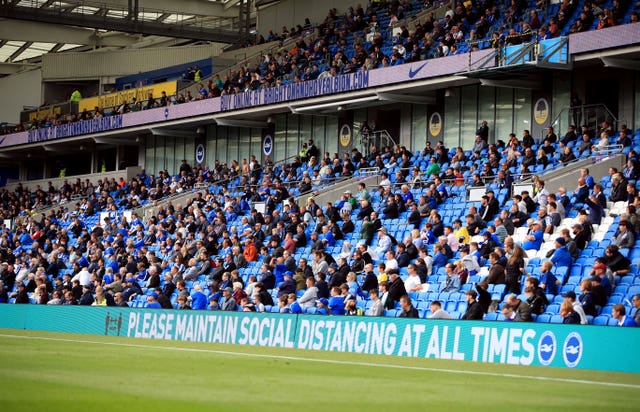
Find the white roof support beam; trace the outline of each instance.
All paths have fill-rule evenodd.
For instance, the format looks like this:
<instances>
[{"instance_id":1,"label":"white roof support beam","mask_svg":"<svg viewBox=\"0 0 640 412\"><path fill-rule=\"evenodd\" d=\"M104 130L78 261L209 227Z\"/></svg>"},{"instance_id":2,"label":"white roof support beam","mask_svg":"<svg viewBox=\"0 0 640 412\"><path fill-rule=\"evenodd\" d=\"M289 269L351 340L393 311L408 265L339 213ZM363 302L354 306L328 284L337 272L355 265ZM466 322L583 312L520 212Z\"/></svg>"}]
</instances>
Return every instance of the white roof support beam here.
<instances>
[{"instance_id":1,"label":"white roof support beam","mask_svg":"<svg viewBox=\"0 0 640 412\"><path fill-rule=\"evenodd\" d=\"M34 43L30 41L29 41L27 42L26 42L19 48L13 53L9 57L6 61L8 62L12 62L14 61Z\"/></svg>"},{"instance_id":2,"label":"white roof support beam","mask_svg":"<svg viewBox=\"0 0 640 412\"><path fill-rule=\"evenodd\" d=\"M10 75L28 69L32 69L40 66L38 65L29 64L21 63L16 63L0 62L0 76L5 75Z\"/></svg>"},{"instance_id":3,"label":"white roof support beam","mask_svg":"<svg viewBox=\"0 0 640 412\"><path fill-rule=\"evenodd\" d=\"M164 10L168 12L173 12L183 14L190 14L207 16L226 17L237 17L238 13L237 8L226 9L224 4L215 2L196 0L182 0L178 1L172 0L139 0L139 10L145 9ZM128 0L109 0L108 5L113 9L120 8L127 11L129 2ZM83 1L80 0L65 0L65 3L82 5Z\"/></svg>"},{"instance_id":4,"label":"white roof support beam","mask_svg":"<svg viewBox=\"0 0 640 412\"><path fill-rule=\"evenodd\" d=\"M65 43L109 47L126 47L135 44L138 40L138 36L127 35L123 33L111 34L108 36L97 36L95 30L47 23L39 23L21 20L5 19L0 22L0 38L13 41L40 42L44 40L53 43Z\"/></svg>"}]
</instances>

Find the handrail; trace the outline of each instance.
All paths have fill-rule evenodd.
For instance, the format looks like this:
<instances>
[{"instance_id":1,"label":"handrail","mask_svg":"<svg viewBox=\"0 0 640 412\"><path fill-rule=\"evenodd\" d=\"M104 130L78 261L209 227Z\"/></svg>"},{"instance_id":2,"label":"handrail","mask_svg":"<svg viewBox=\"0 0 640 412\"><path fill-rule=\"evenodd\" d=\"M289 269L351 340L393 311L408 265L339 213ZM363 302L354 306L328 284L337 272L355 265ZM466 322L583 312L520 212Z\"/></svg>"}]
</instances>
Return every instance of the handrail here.
<instances>
[{"instance_id":1,"label":"handrail","mask_svg":"<svg viewBox=\"0 0 640 412\"><path fill-rule=\"evenodd\" d=\"M238 178L247 177L249 176L241 173L237 176L232 177L234 178L221 179L211 182L197 182L193 187L171 196L160 199L156 202L147 204L138 208L135 210L139 216L145 216L146 212L156 207L170 203L175 199L190 194L194 195L199 192L207 190L211 186L221 186L230 182ZM273 167L282 164L299 155L293 155L277 161L273 163ZM264 170L265 166L260 165L258 170ZM237 189L238 185L231 188L227 188L230 192L232 188Z\"/></svg>"},{"instance_id":2,"label":"handrail","mask_svg":"<svg viewBox=\"0 0 640 412\"><path fill-rule=\"evenodd\" d=\"M386 146L394 146L398 144L391 136L387 130L383 129L384 130L376 130L370 133L366 133L358 132L358 140L360 144L363 148L363 151L367 156L371 154L371 147L374 145L380 148ZM384 145L381 144L384 138L386 140L386 144Z\"/></svg>"},{"instance_id":3,"label":"handrail","mask_svg":"<svg viewBox=\"0 0 640 412\"><path fill-rule=\"evenodd\" d=\"M604 121L610 122L614 130L617 130L618 126L618 120L611 111L605 104L599 103L597 104L582 105L566 107L560 111L550 124L559 130L566 130L571 123L577 127L585 124L591 130L599 128L600 124ZM604 111L604 115L600 119L599 112L600 110ZM585 122L594 117L595 118L593 123ZM562 124L563 120L568 120L566 125ZM564 115L568 117L568 119L564 119Z\"/></svg>"}]
</instances>

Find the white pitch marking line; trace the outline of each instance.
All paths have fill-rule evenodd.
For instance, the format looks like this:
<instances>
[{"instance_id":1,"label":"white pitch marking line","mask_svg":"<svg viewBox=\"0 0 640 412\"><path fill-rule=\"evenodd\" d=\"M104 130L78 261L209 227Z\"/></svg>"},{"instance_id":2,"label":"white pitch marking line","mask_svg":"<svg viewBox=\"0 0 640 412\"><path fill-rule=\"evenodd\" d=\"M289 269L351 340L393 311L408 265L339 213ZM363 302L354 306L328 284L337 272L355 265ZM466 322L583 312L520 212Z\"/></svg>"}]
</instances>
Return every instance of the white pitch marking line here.
<instances>
[{"instance_id":1,"label":"white pitch marking line","mask_svg":"<svg viewBox=\"0 0 640 412\"><path fill-rule=\"evenodd\" d=\"M343 361L327 359L308 358L280 355L272 355L215 350L209 349L187 348L111 342L101 342L95 341L57 338L4 334L0 334L1 337L36 340L57 341L62 342L113 346L150 349L192 352L239 356L310 362L344 365L386 368L434 372L486 376L505 378L516 378L591 385L637 389L640 389L640 385L611 382L593 381L577 379L562 378L504 373L486 372L424 367L419 366L384 364L366 362L348 361Z\"/></svg>"}]
</instances>

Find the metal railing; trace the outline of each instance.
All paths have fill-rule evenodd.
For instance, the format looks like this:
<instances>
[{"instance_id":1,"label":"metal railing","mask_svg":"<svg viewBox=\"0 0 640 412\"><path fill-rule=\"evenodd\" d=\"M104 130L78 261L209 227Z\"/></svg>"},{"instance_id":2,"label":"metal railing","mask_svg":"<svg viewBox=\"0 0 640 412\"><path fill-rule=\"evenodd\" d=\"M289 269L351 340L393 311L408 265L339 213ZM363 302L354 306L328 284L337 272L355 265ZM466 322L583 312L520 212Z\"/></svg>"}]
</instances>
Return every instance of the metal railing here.
<instances>
[{"instance_id":1,"label":"metal railing","mask_svg":"<svg viewBox=\"0 0 640 412\"><path fill-rule=\"evenodd\" d=\"M611 126L613 130L617 130L618 126L618 120L607 106L603 104L593 104L589 105L584 105L567 107L560 111L550 124L555 128L556 132L563 132L567 130L570 125L574 125L578 130L575 132L579 133L579 128L583 125L587 126L590 131L599 130L603 122L607 122Z\"/></svg>"},{"instance_id":2,"label":"metal railing","mask_svg":"<svg viewBox=\"0 0 640 412\"><path fill-rule=\"evenodd\" d=\"M370 133L364 133L360 132L358 135L358 141L362 149L362 152L367 156L371 154L371 148L374 146L379 149L388 146L392 147L398 144L391 136L387 130L377 130Z\"/></svg>"}]
</instances>

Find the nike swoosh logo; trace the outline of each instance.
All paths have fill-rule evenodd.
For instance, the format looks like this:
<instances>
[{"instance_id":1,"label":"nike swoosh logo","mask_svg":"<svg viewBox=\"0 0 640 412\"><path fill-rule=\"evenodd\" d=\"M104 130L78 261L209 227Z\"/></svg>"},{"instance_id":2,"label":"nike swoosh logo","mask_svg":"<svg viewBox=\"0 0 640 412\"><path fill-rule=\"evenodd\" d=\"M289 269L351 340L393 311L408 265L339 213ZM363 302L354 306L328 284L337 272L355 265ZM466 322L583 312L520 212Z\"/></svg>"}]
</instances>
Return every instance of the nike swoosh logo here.
<instances>
[{"instance_id":1,"label":"nike swoosh logo","mask_svg":"<svg viewBox=\"0 0 640 412\"><path fill-rule=\"evenodd\" d=\"M409 69L409 78L414 78L417 74L419 72L425 67L428 62L425 62L415 70L412 70L412 68Z\"/></svg>"},{"instance_id":2,"label":"nike swoosh logo","mask_svg":"<svg viewBox=\"0 0 640 412\"><path fill-rule=\"evenodd\" d=\"M2 145L2 144L6 139L6 137L2 138L0 141L0 145Z\"/></svg>"}]
</instances>

